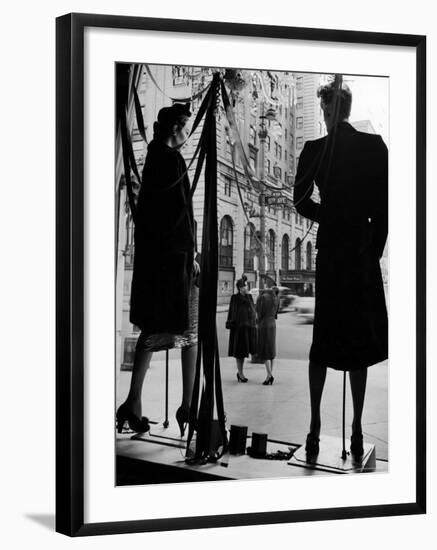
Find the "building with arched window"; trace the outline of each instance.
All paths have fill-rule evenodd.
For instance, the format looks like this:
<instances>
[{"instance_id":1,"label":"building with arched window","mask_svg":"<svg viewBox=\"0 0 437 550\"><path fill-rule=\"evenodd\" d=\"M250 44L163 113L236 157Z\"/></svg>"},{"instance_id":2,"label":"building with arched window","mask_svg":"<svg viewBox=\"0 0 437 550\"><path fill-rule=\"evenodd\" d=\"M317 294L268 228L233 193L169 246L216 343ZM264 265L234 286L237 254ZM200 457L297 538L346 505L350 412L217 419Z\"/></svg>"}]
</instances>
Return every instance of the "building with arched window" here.
<instances>
[{"instance_id":1,"label":"building with arched window","mask_svg":"<svg viewBox=\"0 0 437 550\"><path fill-rule=\"evenodd\" d=\"M306 140L319 137L314 122L319 113L313 109L307 110L310 95L313 102L314 87L320 75L295 74L290 72L254 71L259 76L248 79L246 86L233 93L229 87L236 126L253 173L252 179L248 179L241 156L234 151L226 116L217 116L217 211L219 252L217 305L226 308L235 289L235 280L246 274L250 288L260 287L261 254L264 254L266 274L277 284L290 287L296 294L303 293L304 283L314 282L313 261L307 260L313 252L317 225L308 230L301 218L295 219L295 209L291 205L292 189L300 147ZM129 134L140 175L148 148L138 131L132 89L137 89L148 141L153 138L153 124L160 109L178 98L195 97L191 103L191 110L196 114L203 98L201 92L211 79L215 69L204 67L149 65L153 80L140 64L125 64L121 69L124 89L129 96L127 105ZM117 320L117 355L126 369L131 366L137 331L129 322L129 300L134 247L133 238L133 224L127 200L120 135L117 135L116 158L116 208L118 215L116 298ZM201 254L205 189L205 181L201 174L193 199L194 216L197 222L197 244ZM262 173L268 189L276 189L278 194L287 197L287 202L275 205L275 200L265 206L263 224L261 224L260 191L257 182ZM181 152L186 160L193 158L203 127L201 122ZM264 142L260 137L263 109L275 110L274 117L265 125L267 134ZM189 169L189 178L192 183L196 167L195 162ZM273 108L268 96L273 94L278 108ZM260 229L262 225L267 229L263 240ZM301 247L305 247L306 259L301 257ZM297 252L293 246L298 238L299 244ZM157 85L164 93L157 94ZM264 240L265 250L259 245ZM300 107L297 113L298 97Z\"/></svg>"}]
</instances>

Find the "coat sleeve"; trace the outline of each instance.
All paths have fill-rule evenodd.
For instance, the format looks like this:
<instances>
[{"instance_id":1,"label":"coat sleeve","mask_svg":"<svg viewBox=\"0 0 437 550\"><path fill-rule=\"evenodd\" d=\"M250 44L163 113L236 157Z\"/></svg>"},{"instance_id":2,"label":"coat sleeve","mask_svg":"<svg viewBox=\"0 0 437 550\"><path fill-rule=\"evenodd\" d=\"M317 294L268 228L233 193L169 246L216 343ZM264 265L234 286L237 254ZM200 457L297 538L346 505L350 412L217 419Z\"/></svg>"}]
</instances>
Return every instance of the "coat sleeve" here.
<instances>
[{"instance_id":1,"label":"coat sleeve","mask_svg":"<svg viewBox=\"0 0 437 550\"><path fill-rule=\"evenodd\" d=\"M228 315L226 323L226 329L230 329L235 327L235 308L236 310L234 294L233 296L232 294L228 313Z\"/></svg>"},{"instance_id":2,"label":"coat sleeve","mask_svg":"<svg viewBox=\"0 0 437 550\"><path fill-rule=\"evenodd\" d=\"M279 296L275 296L274 299L274 318L277 319L279 310L280 303L280 299Z\"/></svg>"},{"instance_id":3,"label":"coat sleeve","mask_svg":"<svg viewBox=\"0 0 437 550\"><path fill-rule=\"evenodd\" d=\"M258 297L256 304L256 310L257 322L260 322L264 316L264 306L263 308L264 300L262 295L261 293Z\"/></svg>"},{"instance_id":4,"label":"coat sleeve","mask_svg":"<svg viewBox=\"0 0 437 550\"><path fill-rule=\"evenodd\" d=\"M382 138L379 135L373 164L374 168L374 177L372 177L372 182L371 205L370 209L371 213L372 239L373 247L379 258L382 256L387 238L388 230L388 150Z\"/></svg>"},{"instance_id":5,"label":"coat sleeve","mask_svg":"<svg viewBox=\"0 0 437 550\"><path fill-rule=\"evenodd\" d=\"M318 159L314 153L314 149L311 145L311 142L306 142L300 156L296 176L293 195L294 205L298 213L305 217L319 223L319 214L320 204L315 202L311 198L314 187L314 178L317 167Z\"/></svg>"}]
</instances>

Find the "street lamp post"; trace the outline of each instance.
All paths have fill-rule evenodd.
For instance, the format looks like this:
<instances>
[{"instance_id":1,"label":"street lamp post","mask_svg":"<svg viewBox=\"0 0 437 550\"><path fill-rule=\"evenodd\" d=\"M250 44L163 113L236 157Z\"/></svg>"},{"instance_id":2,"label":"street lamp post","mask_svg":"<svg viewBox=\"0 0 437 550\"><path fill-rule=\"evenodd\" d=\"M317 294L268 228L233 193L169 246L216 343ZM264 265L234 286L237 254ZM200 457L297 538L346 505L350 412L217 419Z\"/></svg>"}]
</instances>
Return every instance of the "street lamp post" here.
<instances>
[{"instance_id":1,"label":"street lamp post","mask_svg":"<svg viewBox=\"0 0 437 550\"><path fill-rule=\"evenodd\" d=\"M265 153L266 141L268 133L266 124L266 120L272 121L276 120L276 112L272 107L268 108L264 115L264 103L262 103L262 114L260 117L260 125L258 135L260 142L259 169L260 195L259 193L260 211L260 236L261 250L259 260L259 273L260 275L259 288L263 290L266 271L266 267L265 263L266 255L265 208L266 193L265 174Z\"/></svg>"},{"instance_id":2,"label":"street lamp post","mask_svg":"<svg viewBox=\"0 0 437 550\"><path fill-rule=\"evenodd\" d=\"M260 142L259 172L260 190L259 198L260 206L260 239L261 247L259 261L259 272L260 276L259 285L260 290L264 288L265 262L265 186L265 148L267 135L267 131L264 114L261 117L261 122L258 134Z\"/></svg>"}]
</instances>

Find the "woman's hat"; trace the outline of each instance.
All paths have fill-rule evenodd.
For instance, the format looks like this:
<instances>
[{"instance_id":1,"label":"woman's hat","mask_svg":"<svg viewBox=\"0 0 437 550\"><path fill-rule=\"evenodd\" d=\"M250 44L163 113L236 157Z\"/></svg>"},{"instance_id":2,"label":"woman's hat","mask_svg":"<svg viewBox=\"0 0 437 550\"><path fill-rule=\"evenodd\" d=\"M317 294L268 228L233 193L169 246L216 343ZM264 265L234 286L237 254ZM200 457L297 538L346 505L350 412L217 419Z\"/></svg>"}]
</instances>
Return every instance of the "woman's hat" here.
<instances>
[{"instance_id":1,"label":"woman's hat","mask_svg":"<svg viewBox=\"0 0 437 550\"><path fill-rule=\"evenodd\" d=\"M192 113L191 114L190 107L190 103L176 103L171 106L162 108L159 112L157 118L158 122L164 126L169 126L175 123L181 116L190 117Z\"/></svg>"}]
</instances>

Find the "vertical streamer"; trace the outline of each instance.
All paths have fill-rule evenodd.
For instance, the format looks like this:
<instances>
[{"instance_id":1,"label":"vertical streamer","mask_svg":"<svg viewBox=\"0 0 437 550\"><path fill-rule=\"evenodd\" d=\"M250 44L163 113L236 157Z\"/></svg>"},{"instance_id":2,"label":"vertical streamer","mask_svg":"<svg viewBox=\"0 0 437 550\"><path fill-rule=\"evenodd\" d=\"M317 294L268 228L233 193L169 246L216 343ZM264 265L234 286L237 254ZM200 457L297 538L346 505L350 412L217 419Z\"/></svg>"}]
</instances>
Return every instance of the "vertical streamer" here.
<instances>
[{"instance_id":1,"label":"vertical streamer","mask_svg":"<svg viewBox=\"0 0 437 550\"><path fill-rule=\"evenodd\" d=\"M199 343L194 390L190 414L190 424L187 444L189 447L195 428L197 432L195 457L189 462L204 462L218 459L219 453L213 448L212 433L214 418L214 404L216 406L224 453L227 443L220 372L216 324L218 257L217 191L217 157L215 109L220 87L220 75L215 73L212 83L212 98L207 109L201 138L203 155L205 155L205 192L201 258L199 309ZM203 383L201 391L201 369L203 365ZM197 413L199 397L200 395L200 405Z\"/></svg>"}]
</instances>

